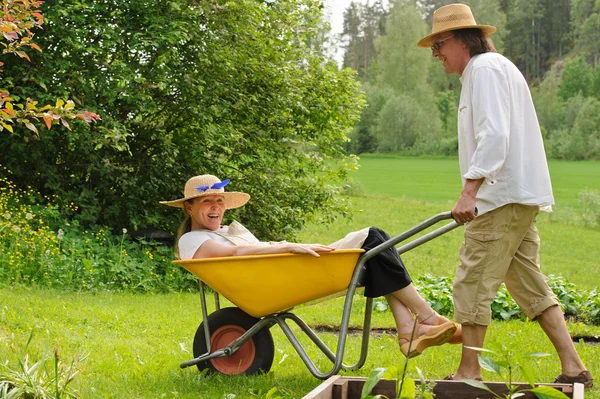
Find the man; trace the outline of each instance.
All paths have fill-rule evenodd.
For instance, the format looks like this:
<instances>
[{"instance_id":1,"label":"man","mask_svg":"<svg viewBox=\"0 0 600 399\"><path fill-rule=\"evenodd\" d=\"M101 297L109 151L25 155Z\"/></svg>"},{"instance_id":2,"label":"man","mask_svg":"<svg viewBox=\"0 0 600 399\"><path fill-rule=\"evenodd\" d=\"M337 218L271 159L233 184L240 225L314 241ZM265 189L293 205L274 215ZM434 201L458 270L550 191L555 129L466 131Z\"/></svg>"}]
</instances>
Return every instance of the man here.
<instances>
[{"instance_id":1,"label":"man","mask_svg":"<svg viewBox=\"0 0 600 399\"><path fill-rule=\"evenodd\" d=\"M417 43L419 47L431 48L434 56L441 61L446 73L459 75L463 86L458 111L459 160L464 187L452 212L457 223L465 224L465 238L459 253L461 263L456 273L454 284L455 320L462 324L463 344L461 361L456 373L447 379L482 379L476 351L467 347L483 347L487 327L491 321L490 306L502 281L528 318L537 320L557 351L561 362L561 373L554 382L568 383L579 382L590 388L594 379L582 362L569 335L560 306L539 266L539 239L535 221L539 210L550 210L554 201L541 133L527 82L514 64L496 52L489 35L495 33L496 27L477 24L469 7L462 4L451 4L434 11L432 32Z\"/></svg>"}]
</instances>

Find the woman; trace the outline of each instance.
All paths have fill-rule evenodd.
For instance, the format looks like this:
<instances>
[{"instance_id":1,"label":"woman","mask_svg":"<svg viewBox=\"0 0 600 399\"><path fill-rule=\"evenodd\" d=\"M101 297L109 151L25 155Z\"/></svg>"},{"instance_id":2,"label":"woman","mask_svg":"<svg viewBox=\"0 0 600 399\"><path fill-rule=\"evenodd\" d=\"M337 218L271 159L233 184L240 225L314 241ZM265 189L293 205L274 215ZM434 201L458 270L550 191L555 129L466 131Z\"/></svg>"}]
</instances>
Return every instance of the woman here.
<instances>
[{"instance_id":1,"label":"woman","mask_svg":"<svg viewBox=\"0 0 600 399\"><path fill-rule=\"evenodd\" d=\"M328 246L319 244L303 244L284 242L261 242L249 231L236 221L227 226L221 225L225 210L243 206L250 198L249 194L238 192L226 192L224 188L230 180L222 181L211 175L194 176L185 184L184 198L172 201L161 201L162 204L185 209L186 218L179 230L177 240L177 254L182 259L193 259L249 255L283 253L305 253L318 257L320 253L333 251L337 248L361 248L369 250L388 240L389 236L382 230L372 227L348 234L345 238ZM460 333L454 323L439 315L420 296L413 285L411 279L394 247L393 247L368 260L362 284L365 288L364 295L368 297L384 296L389 304L397 327L400 349L405 356L412 357L419 355L428 347L443 344L451 340L460 342ZM418 322L412 344L410 342L414 321L413 314L417 315Z\"/></svg>"}]
</instances>

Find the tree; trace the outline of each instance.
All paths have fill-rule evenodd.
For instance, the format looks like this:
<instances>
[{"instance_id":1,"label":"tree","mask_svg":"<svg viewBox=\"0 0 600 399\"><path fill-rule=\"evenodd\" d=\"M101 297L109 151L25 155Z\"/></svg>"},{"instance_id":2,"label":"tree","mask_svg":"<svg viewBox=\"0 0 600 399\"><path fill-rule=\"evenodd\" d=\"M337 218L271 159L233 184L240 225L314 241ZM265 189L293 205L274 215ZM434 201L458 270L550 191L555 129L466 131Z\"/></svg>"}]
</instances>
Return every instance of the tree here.
<instances>
[{"instance_id":1,"label":"tree","mask_svg":"<svg viewBox=\"0 0 600 399\"><path fill-rule=\"evenodd\" d=\"M378 56L377 60L378 70L376 82L380 92L384 93L385 103L381 108L376 129L378 133L379 148L388 151L395 151L409 149L418 143L437 138L440 132L440 125L432 89L427 83L427 71L431 63L431 54L416 46L416 42L428 31L414 3L408 0L397 0L392 6L386 28L386 34L378 39L377 44Z\"/></svg>"},{"instance_id":2,"label":"tree","mask_svg":"<svg viewBox=\"0 0 600 399\"><path fill-rule=\"evenodd\" d=\"M351 70L339 71L333 62L328 62L306 42L319 26L321 9L319 2L310 0L259 1L157 0L47 0L45 13L48 22L39 44L49 50L31 64L15 63L10 72L11 90L24 97L37 92L42 99L60 97L68 91L78 105L99 110L104 122L86 130L73 125L73 132L46 134L27 144L0 136L0 145L7 149L1 163L9 167L20 186L30 185L44 195L58 195L61 201L79 206L74 217L85 225L102 224L118 229L148 226L174 231L182 216L157 201L179 198L186 179L205 172L232 179L231 190L247 191L253 197L242 213L231 212L263 239L289 238L320 210L325 222L346 208L338 193L348 171L354 167L354 159L344 156L345 135L362 109L362 100Z\"/></svg>"},{"instance_id":3,"label":"tree","mask_svg":"<svg viewBox=\"0 0 600 399\"><path fill-rule=\"evenodd\" d=\"M558 94L565 101L579 94L585 97L589 95L590 91L593 87L593 74L592 69L589 64L586 63L583 57L577 57L575 59L565 62L562 73L562 77L560 87Z\"/></svg>"},{"instance_id":4,"label":"tree","mask_svg":"<svg viewBox=\"0 0 600 399\"><path fill-rule=\"evenodd\" d=\"M381 0L376 0L372 5L368 2L364 4L353 2L352 1L344 13L344 20L342 36L344 40L344 67L349 67L357 71L359 78L363 81L368 80L372 61L376 58L377 54L375 43L377 38L385 33L385 22L388 13Z\"/></svg>"},{"instance_id":5,"label":"tree","mask_svg":"<svg viewBox=\"0 0 600 399\"><path fill-rule=\"evenodd\" d=\"M13 96L7 91L0 88L0 133L5 129L12 134L14 130L12 124L16 123L21 124L37 135L38 129L33 122L42 119L49 131L54 123L60 123L68 129L70 129L67 119L79 118L88 123L98 120L99 116L94 113L86 111L76 111L73 101L57 100L54 106L48 105L39 108L36 101L28 97L25 104L14 102L19 100L19 96ZM0 41L4 47L2 54L14 54L27 61L31 60L25 49L29 47L42 52L41 48L32 41L34 34L32 29L41 27L43 23L43 15L38 8L42 2L38 0L6 0L0 12L0 30L2 34ZM1 61L0 68L4 65ZM4 70L0 69L0 74Z\"/></svg>"}]
</instances>

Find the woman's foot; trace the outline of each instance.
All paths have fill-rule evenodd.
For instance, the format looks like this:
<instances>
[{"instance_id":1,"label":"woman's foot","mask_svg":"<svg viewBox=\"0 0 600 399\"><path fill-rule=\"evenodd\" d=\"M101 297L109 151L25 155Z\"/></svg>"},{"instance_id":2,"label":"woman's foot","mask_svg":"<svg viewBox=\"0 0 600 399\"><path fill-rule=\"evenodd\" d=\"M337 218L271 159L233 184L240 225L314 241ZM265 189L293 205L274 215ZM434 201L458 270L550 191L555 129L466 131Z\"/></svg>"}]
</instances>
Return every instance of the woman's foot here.
<instances>
[{"instance_id":1,"label":"woman's foot","mask_svg":"<svg viewBox=\"0 0 600 399\"><path fill-rule=\"evenodd\" d=\"M457 328L454 334L451 338L447 343L452 344L461 344L462 342L462 326L459 324L455 323L457 327ZM450 321L450 320L443 316L439 316L439 323L440 325Z\"/></svg>"},{"instance_id":2,"label":"woman's foot","mask_svg":"<svg viewBox=\"0 0 600 399\"><path fill-rule=\"evenodd\" d=\"M418 324L415 328L416 336L410 333L399 333L398 337L400 344L400 350L406 357L411 358L419 355L428 347L441 345L447 342L451 339L456 331L457 327L453 322L449 321L435 326L431 326ZM425 332L421 333L423 326L429 327Z\"/></svg>"}]
</instances>

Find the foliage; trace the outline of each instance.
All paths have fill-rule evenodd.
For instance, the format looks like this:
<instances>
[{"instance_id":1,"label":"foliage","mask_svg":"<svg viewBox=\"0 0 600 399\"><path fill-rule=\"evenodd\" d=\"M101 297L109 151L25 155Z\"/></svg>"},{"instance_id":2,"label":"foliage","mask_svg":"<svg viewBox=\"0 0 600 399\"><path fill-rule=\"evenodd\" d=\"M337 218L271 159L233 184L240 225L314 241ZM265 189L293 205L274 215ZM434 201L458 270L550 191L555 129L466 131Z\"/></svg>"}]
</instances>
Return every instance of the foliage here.
<instances>
[{"instance_id":1,"label":"foliage","mask_svg":"<svg viewBox=\"0 0 600 399\"><path fill-rule=\"evenodd\" d=\"M45 398L49 399L78 398L78 392L70 386L80 372L81 363L87 359L85 355L73 359L69 365L65 366L58 353L58 349L54 349L52 355L46 350L40 359L31 365L27 349L33 337L33 329L25 346L24 354L18 358L16 367L10 367L8 361L0 364L0 396L5 399L26 399Z\"/></svg>"},{"instance_id":2,"label":"foliage","mask_svg":"<svg viewBox=\"0 0 600 399\"><path fill-rule=\"evenodd\" d=\"M5 180L0 182L0 264L0 279L6 283L44 286L72 290L160 292L168 291L195 290L197 280L192 275L173 263L173 252L170 248L143 240L134 240L126 234L125 228L119 236L112 235L108 229L98 226L92 229L84 229L75 221L70 222L61 215L77 212L76 204L68 204L64 210L52 197L42 199L40 193L30 190L24 193L18 190L9 182Z\"/></svg>"},{"instance_id":3,"label":"foliage","mask_svg":"<svg viewBox=\"0 0 600 399\"><path fill-rule=\"evenodd\" d=\"M485 354L478 354L478 360L481 368L485 370L499 375L504 381L508 390L507 394L502 396L492 390L483 382L476 380L464 380L465 383L488 392L492 394L494 398L515 398L521 396L519 393L528 392L534 393L538 398L545 399L551 398L562 399L568 398L564 393L552 387L542 385L536 387L533 372L529 367L522 363L522 359L528 357L535 359L550 355L543 353L523 353L518 349L514 343L492 343L489 345L496 351L482 348L466 347ZM518 385L513 385L514 377L514 373L518 370L521 372L522 376L531 387L530 389L519 389Z\"/></svg>"},{"instance_id":4,"label":"foliage","mask_svg":"<svg viewBox=\"0 0 600 399\"><path fill-rule=\"evenodd\" d=\"M517 65L531 86L548 156L552 158L575 160L600 160L599 138L600 124L597 116L600 112L597 101L600 91L600 70L598 59L600 52L600 2L596 0L470 0L466 2L471 8L478 22L495 26L499 29L492 37L497 49ZM351 137L358 144L348 146L349 151L358 154L365 152L392 152L407 155L435 154L440 155L455 155L457 150L456 113L461 85L456 76L446 76L439 62L430 62L430 52L415 46L416 41L430 31L432 11L450 2L441 0L403 0L390 3L390 11L384 18L387 24L376 40L377 55L372 64L369 83L378 83L367 97L369 108L364 112ZM347 25L358 26L365 23L362 14L349 8L345 16ZM346 48L346 58L356 54L355 49ZM358 70L362 78L361 68L347 63ZM373 136L377 139L376 147L373 142ZM366 149L363 143L374 149Z\"/></svg>"},{"instance_id":5,"label":"foliage","mask_svg":"<svg viewBox=\"0 0 600 399\"><path fill-rule=\"evenodd\" d=\"M47 0L44 11L47 23L38 43L47 50L29 64L14 62L4 82L15 95L25 98L34 93L43 101L63 97L68 90L80 105L98 110L104 122L88 130L72 125L73 131L59 134L51 132L26 143L2 136L0 142L4 149L2 163L13 172L13 179L20 189L29 186L46 196L57 195L61 204L75 203L79 208L72 216L84 226L103 225L115 230L153 227L174 232L182 216L157 201L179 198L186 179L205 172L232 179L232 190L247 191L253 199L244 209L242 221L263 240L289 238L320 210L326 222L346 209L345 201L336 195L348 172L355 168L355 159L344 155L345 135L361 110L362 100L352 70L339 71L334 63L326 60L310 44L320 26L321 3L311 0L288 0L279 2L186 0L182 2L137 0L125 2L118 0Z\"/></svg>"},{"instance_id":6,"label":"foliage","mask_svg":"<svg viewBox=\"0 0 600 399\"><path fill-rule=\"evenodd\" d=\"M14 133L13 123L21 124L37 135L38 129L33 122L42 119L49 131L54 123L61 123L66 129L71 129L67 119L73 119L78 118L88 123L101 119L97 114L87 111L76 111L74 101L57 99L54 106L48 105L38 108L38 102L27 97L25 104L14 102L19 100L19 96L13 96L6 90L0 88L0 133L5 129L11 133ZM22 49L29 47L42 52L41 48L32 41L34 35L33 28L40 28L44 20L43 16L38 8L44 2L37 0L16 0L14 1L4 1L0 14L0 28L2 35L0 43L4 46L2 54L12 53L31 62L30 56ZM5 64L0 61L0 68ZM28 135L24 135L24 139L28 139Z\"/></svg>"}]
</instances>

